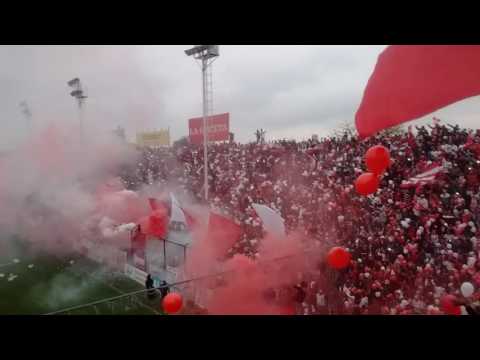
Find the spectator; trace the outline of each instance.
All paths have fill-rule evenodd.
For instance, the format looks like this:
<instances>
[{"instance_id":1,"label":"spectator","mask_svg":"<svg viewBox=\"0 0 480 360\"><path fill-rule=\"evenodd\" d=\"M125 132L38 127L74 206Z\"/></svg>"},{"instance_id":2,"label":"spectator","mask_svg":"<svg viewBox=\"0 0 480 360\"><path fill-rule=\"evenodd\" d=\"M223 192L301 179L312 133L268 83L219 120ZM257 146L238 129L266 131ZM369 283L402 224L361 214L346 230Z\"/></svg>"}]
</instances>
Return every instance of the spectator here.
<instances>
[{"instance_id":1,"label":"spectator","mask_svg":"<svg viewBox=\"0 0 480 360\"><path fill-rule=\"evenodd\" d=\"M170 289L166 281L164 280L163 280L160 286L160 290L162 301L163 299L163 298L169 294L170 290Z\"/></svg>"},{"instance_id":2,"label":"spectator","mask_svg":"<svg viewBox=\"0 0 480 360\"><path fill-rule=\"evenodd\" d=\"M236 143L211 144L208 155L209 165L210 206L232 217L241 225L242 235L229 251L229 256L239 253L255 258L263 236L262 226L251 205L257 201L278 210L285 220L287 232L302 231L307 243L319 246L341 245L349 249L352 255L352 265L333 281L327 279L314 290L306 286L295 286L295 304L305 303L309 313L339 304L339 311L350 313L437 313L440 293L455 293L464 280L480 286L480 226L480 187L479 132L469 133L457 126L436 124L429 127L417 127L417 133L381 134L360 142L354 137L326 138L299 142L283 140L267 143L240 144ZM121 170L121 175L127 187L133 189L152 181L203 202L203 150L197 146L188 144L171 148L141 149L139 162ZM381 144L389 148L393 162L383 177L379 192L368 197L360 197L353 189L354 180L364 169L363 157L369 146ZM441 165L447 170L428 183L409 187L402 186L402 182L437 164Z\"/></svg>"},{"instance_id":3,"label":"spectator","mask_svg":"<svg viewBox=\"0 0 480 360\"><path fill-rule=\"evenodd\" d=\"M154 287L154 282L150 274L148 274L146 278L145 285L146 289L148 290L147 292L147 296L150 300L154 298L156 295L156 293Z\"/></svg>"}]
</instances>

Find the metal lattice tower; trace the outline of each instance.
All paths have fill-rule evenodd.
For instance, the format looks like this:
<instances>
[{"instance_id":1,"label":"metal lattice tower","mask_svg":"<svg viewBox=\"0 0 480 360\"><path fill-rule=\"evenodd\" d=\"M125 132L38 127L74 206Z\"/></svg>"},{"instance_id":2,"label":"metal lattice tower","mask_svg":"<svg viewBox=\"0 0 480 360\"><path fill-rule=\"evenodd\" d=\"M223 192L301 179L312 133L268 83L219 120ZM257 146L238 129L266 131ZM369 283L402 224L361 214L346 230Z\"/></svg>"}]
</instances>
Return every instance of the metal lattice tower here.
<instances>
[{"instance_id":1,"label":"metal lattice tower","mask_svg":"<svg viewBox=\"0 0 480 360\"><path fill-rule=\"evenodd\" d=\"M187 56L192 56L197 60L201 60L202 76L203 115L203 131L204 153L204 182L205 200L208 201L209 184L208 179L208 116L213 113L213 83L211 67L212 63L219 57L219 50L218 45L198 45L191 49L185 51Z\"/></svg>"},{"instance_id":2,"label":"metal lattice tower","mask_svg":"<svg viewBox=\"0 0 480 360\"><path fill-rule=\"evenodd\" d=\"M206 96L207 112L207 116L210 116L214 114L213 93L213 77L212 64L209 64L211 65L207 67L206 72Z\"/></svg>"}]
</instances>

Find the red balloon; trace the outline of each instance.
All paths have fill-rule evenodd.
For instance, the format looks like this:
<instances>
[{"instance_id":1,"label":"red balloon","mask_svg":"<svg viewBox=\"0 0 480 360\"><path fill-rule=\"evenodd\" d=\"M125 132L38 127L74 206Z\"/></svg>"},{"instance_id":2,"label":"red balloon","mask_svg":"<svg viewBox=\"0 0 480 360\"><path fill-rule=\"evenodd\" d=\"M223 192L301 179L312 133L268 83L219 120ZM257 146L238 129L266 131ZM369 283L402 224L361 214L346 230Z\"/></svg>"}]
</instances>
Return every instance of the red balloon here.
<instances>
[{"instance_id":1,"label":"red balloon","mask_svg":"<svg viewBox=\"0 0 480 360\"><path fill-rule=\"evenodd\" d=\"M341 247L333 247L329 252L327 255L327 261L330 267L331 267L338 270L346 268L350 263L351 257L350 253L348 251Z\"/></svg>"},{"instance_id":2,"label":"red balloon","mask_svg":"<svg viewBox=\"0 0 480 360\"><path fill-rule=\"evenodd\" d=\"M446 295L442 297L440 302L441 308L446 314L451 315L461 315L461 310L460 306L455 305L456 297L453 295Z\"/></svg>"},{"instance_id":3,"label":"red balloon","mask_svg":"<svg viewBox=\"0 0 480 360\"><path fill-rule=\"evenodd\" d=\"M376 174L380 174L387 169L390 165L390 156L389 151L385 147L380 145L377 145L370 148L366 153L365 158L365 162L367 167L369 171Z\"/></svg>"},{"instance_id":4,"label":"red balloon","mask_svg":"<svg viewBox=\"0 0 480 360\"><path fill-rule=\"evenodd\" d=\"M169 293L163 298L162 305L164 312L168 314L172 314L176 313L181 309L183 304L183 300L181 295L177 293Z\"/></svg>"},{"instance_id":5,"label":"red balloon","mask_svg":"<svg viewBox=\"0 0 480 360\"><path fill-rule=\"evenodd\" d=\"M380 181L377 175L373 173L364 173L358 177L355 182L355 188L358 193L365 196L375 193L378 189Z\"/></svg>"}]
</instances>

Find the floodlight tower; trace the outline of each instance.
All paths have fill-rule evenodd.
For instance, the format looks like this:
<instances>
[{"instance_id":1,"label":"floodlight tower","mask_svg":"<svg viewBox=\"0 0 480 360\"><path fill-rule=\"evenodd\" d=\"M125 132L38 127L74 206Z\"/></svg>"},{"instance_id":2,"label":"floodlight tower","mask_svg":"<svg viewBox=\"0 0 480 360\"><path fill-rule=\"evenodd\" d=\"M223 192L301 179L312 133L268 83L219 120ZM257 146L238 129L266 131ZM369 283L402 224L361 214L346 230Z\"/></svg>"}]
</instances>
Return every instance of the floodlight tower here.
<instances>
[{"instance_id":1,"label":"floodlight tower","mask_svg":"<svg viewBox=\"0 0 480 360\"><path fill-rule=\"evenodd\" d=\"M30 132L32 131L32 114L28 105L26 101L22 101L19 105L21 111L25 117L26 121L26 123L27 131Z\"/></svg>"},{"instance_id":2,"label":"floodlight tower","mask_svg":"<svg viewBox=\"0 0 480 360\"><path fill-rule=\"evenodd\" d=\"M211 78L208 71L209 67L219 56L219 45L198 45L185 51L186 56L192 56L197 60L201 60L202 70L202 76L203 116L203 132L204 154L204 178L205 200L208 201L208 193L209 189L208 182L208 144L207 123L209 114L209 110L213 113L212 104L213 94L211 88ZM210 92L209 89L209 83L210 85Z\"/></svg>"},{"instance_id":3,"label":"floodlight tower","mask_svg":"<svg viewBox=\"0 0 480 360\"><path fill-rule=\"evenodd\" d=\"M81 83L79 78L74 78L67 83L69 87L73 88L73 91L71 91L70 95L76 99L78 104L79 114L80 135L82 140L84 139L83 120L83 107L85 100L87 97L84 93Z\"/></svg>"}]
</instances>

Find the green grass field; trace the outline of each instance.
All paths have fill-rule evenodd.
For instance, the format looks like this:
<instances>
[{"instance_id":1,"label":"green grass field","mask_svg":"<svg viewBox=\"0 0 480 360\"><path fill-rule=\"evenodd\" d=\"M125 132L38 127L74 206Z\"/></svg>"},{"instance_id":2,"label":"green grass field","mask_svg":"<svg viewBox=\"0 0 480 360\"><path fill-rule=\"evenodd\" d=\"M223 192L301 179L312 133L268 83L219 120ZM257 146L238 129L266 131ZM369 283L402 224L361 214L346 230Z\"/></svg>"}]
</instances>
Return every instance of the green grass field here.
<instances>
[{"instance_id":1,"label":"green grass field","mask_svg":"<svg viewBox=\"0 0 480 360\"><path fill-rule=\"evenodd\" d=\"M121 274L108 271L90 260L73 255L69 256L57 257L45 254L32 253L26 244L10 238L8 255L0 253L0 315L21 315L44 314L79 305L121 295L121 294L143 289L142 285L137 283ZM103 315L119 314L132 315L152 315L159 309L159 300L149 301L143 293L135 297L106 304L102 304L69 312L68 315L96 314Z\"/></svg>"}]
</instances>

